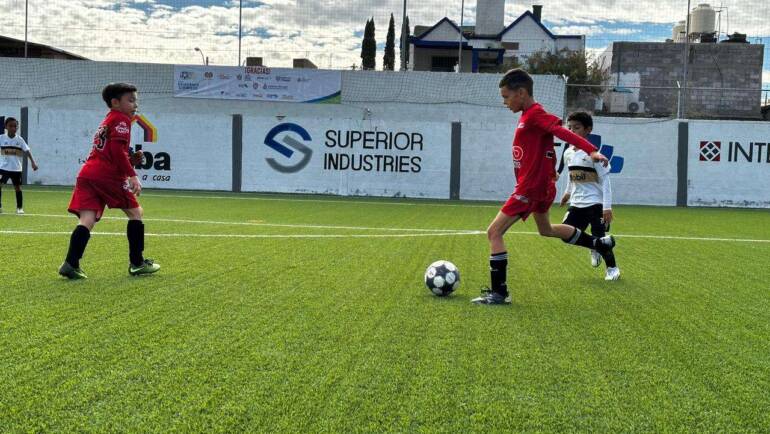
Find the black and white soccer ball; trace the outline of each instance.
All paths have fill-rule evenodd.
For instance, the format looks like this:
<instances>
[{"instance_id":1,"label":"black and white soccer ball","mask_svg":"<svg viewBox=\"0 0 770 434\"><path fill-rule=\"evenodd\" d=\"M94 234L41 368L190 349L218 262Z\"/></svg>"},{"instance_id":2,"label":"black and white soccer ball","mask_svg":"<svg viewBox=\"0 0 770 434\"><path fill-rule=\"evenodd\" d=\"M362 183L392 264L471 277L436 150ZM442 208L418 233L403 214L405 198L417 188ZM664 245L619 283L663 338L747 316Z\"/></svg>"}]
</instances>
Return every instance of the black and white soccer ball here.
<instances>
[{"instance_id":1,"label":"black and white soccer ball","mask_svg":"<svg viewBox=\"0 0 770 434\"><path fill-rule=\"evenodd\" d=\"M450 261L440 260L429 265L425 273L425 283L428 288L434 295L441 296L447 296L456 290L460 284L460 276L458 268Z\"/></svg>"}]
</instances>

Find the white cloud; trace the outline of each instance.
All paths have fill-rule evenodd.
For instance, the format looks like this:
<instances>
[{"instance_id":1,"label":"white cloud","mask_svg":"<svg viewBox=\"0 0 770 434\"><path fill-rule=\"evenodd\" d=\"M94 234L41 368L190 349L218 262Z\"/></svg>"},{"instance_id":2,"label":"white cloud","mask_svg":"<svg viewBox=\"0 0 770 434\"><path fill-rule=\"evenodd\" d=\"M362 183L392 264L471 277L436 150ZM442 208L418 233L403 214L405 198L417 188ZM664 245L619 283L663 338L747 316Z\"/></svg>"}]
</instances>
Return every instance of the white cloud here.
<instances>
[{"instance_id":1,"label":"white cloud","mask_svg":"<svg viewBox=\"0 0 770 434\"><path fill-rule=\"evenodd\" d=\"M204 7L182 0L52 0L37 3L31 11L29 37L31 41L52 45L93 59L173 63L198 63L202 60L193 47L200 47L213 63L234 65L237 61L238 0L223 0L217 6ZM402 0L244 0L242 56L261 56L271 66L289 66L293 57L308 57L320 67L344 68L359 62L361 35L366 19L375 16L377 43L384 44L390 13L394 14L397 39L400 33ZM582 34L609 42L630 35L639 35L645 23L672 24L685 16L686 6L685 0L538 0L544 6L543 19L555 25L552 29L556 34ZM770 36L770 3L765 0L723 0L730 13L730 30L756 35ZM413 0L408 3L411 26L436 24L444 15L459 23L460 1L425 0L419 3ZM0 34L20 38L24 35L24 2L20 0L0 0L0 7L4 12L4 22L0 29ZM505 24L509 24L531 6L527 3L507 0ZM476 1L466 0L465 5L465 24L474 24ZM381 66L383 53L379 51L376 63Z\"/></svg>"}]
</instances>

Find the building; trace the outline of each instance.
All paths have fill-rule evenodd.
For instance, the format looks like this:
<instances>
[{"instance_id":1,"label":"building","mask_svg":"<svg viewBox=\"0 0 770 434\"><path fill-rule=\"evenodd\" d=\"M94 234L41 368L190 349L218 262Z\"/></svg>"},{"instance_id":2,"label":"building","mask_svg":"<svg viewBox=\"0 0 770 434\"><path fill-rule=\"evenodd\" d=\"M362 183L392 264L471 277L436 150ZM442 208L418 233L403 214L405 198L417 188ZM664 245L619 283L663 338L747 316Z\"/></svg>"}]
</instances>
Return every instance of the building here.
<instances>
[{"instance_id":1,"label":"building","mask_svg":"<svg viewBox=\"0 0 770 434\"><path fill-rule=\"evenodd\" d=\"M32 58L57 59L80 60L89 60L84 57L80 56L49 46L27 41L27 57ZM25 57L25 41L0 35L0 57Z\"/></svg>"},{"instance_id":2,"label":"building","mask_svg":"<svg viewBox=\"0 0 770 434\"><path fill-rule=\"evenodd\" d=\"M564 50L581 51L585 50L585 35L554 35L542 22L542 6L534 5L532 11L526 11L508 26L504 26L504 16L505 0L477 0L476 26L465 26L461 29L457 24L445 17L433 26L415 26L414 35L409 38L410 60L409 69L417 71L456 71L460 48L462 52L462 72L474 72L497 71L508 61L523 63L530 54L543 51L554 53Z\"/></svg>"},{"instance_id":3,"label":"building","mask_svg":"<svg viewBox=\"0 0 770 434\"><path fill-rule=\"evenodd\" d=\"M600 58L608 68L611 91L604 95L604 110L613 113L625 113L646 114L652 116L677 116L680 101L685 107L684 117L705 118L759 119L762 115L760 111L764 44L733 43L733 38L719 43L695 43L688 45L687 90L680 97L679 86L683 84L683 65L685 44L670 42L614 42Z\"/></svg>"}]
</instances>

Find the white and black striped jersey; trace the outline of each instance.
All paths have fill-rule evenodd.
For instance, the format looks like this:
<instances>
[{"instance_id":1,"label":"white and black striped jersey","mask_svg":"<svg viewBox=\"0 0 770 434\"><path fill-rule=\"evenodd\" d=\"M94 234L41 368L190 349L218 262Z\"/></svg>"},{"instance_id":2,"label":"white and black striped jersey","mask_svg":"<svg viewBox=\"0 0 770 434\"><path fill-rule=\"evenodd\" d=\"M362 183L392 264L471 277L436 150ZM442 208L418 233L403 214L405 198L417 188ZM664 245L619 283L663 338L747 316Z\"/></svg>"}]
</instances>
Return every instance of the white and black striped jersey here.
<instances>
[{"instance_id":1,"label":"white and black striped jersey","mask_svg":"<svg viewBox=\"0 0 770 434\"><path fill-rule=\"evenodd\" d=\"M15 172L22 172L22 158L25 152L29 152L29 147L23 138L17 134L11 139L7 134L2 134L0 137L0 170Z\"/></svg>"},{"instance_id":2,"label":"white and black striped jersey","mask_svg":"<svg viewBox=\"0 0 770 434\"><path fill-rule=\"evenodd\" d=\"M564 160L569 172L569 180L566 191L570 194L570 205L580 208L601 204L605 210L611 209L612 197L609 175L611 168L609 164L605 167L599 162L594 162L587 153L571 146L564 153Z\"/></svg>"}]
</instances>

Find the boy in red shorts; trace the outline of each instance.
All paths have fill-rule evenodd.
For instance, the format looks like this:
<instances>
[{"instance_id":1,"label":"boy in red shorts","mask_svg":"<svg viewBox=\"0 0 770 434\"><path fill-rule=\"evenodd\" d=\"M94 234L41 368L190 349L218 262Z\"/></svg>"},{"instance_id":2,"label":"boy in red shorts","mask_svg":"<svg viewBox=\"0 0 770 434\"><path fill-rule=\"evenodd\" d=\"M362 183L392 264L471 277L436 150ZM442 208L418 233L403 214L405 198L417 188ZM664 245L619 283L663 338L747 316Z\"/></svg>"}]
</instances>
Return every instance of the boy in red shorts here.
<instances>
[{"instance_id":1,"label":"boy in red shorts","mask_svg":"<svg viewBox=\"0 0 770 434\"><path fill-rule=\"evenodd\" d=\"M136 86L124 83L111 83L102 90L102 97L110 111L100 125L95 135L91 153L78 174L68 211L78 216L79 224L72 233L66 259L59 269L59 274L70 279L83 279L87 277L80 267L79 261L82 257L90 237L90 232L95 224L102 216L105 206L112 208L119 208L128 216L127 233L130 263L128 269L129 274L133 276L156 273L161 267L150 259L144 259L142 255L144 247L144 226L142 222L143 210L136 199L142 188L131 163L141 160L141 152L130 155L130 135L132 119L138 108Z\"/></svg>"},{"instance_id":2,"label":"boy in red shorts","mask_svg":"<svg viewBox=\"0 0 770 434\"><path fill-rule=\"evenodd\" d=\"M607 159L588 141L563 127L560 118L546 112L533 98L533 80L524 70L514 69L507 72L499 83L502 98L505 106L515 113L522 112L513 140L513 157L516 185L514 192L503 206L488 228L487 233L491 251L490 261L491 289L482 291L481 296L471 301L477 304L510 304L511 300L506 283L507 263L507 252L503 238L506 231L519 220L526 220L531 213L542 236L559 238L567 243L595 250L604 256L612 251L616 241L610 236L599 238L591 236L572 226L550 223L549 210L554 201L556 190L554 136L586 152L595 161L607 164Z\"/></svg>"}]
</instances>

